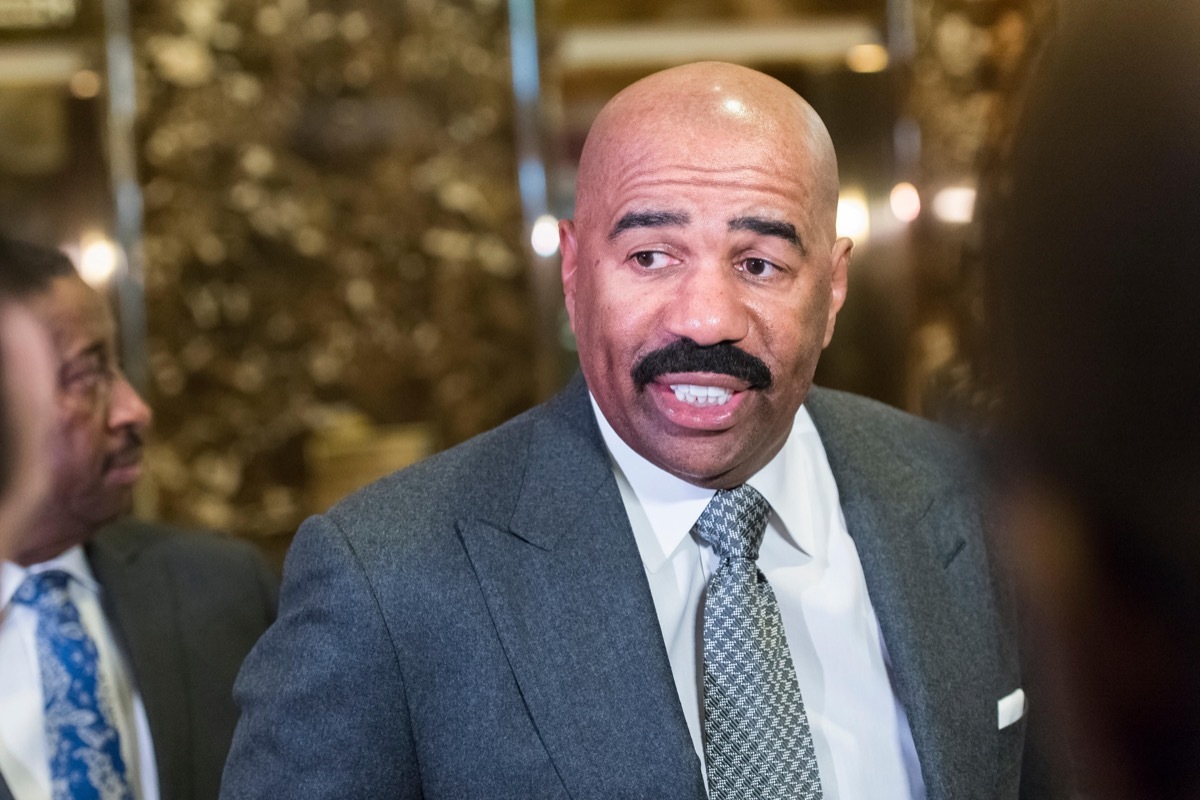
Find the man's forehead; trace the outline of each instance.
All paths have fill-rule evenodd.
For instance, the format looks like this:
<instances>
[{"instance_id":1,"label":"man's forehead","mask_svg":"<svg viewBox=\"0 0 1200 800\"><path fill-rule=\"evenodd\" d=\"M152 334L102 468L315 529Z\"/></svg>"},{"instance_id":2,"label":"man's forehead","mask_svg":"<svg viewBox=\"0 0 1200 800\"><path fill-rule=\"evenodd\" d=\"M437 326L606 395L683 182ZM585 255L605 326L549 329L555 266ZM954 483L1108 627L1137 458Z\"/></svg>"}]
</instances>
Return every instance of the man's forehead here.
<instances>
[{"instance_id":1,"label":"man's forehead","mask_svg":"<svg viewBox=\"0 0 1200 800\"><path fill-rule=\"evenodd\" d=\"M744 208L723 207L719 213L728 217L770 214L792 216L818 199L817 174L821 168L804 143L762 135L730 136L701 130L683 140L657 138L637 132L621 132L598 144L590 155L594 161L580 178L578 205L604 216L605 232L626 213L640 210L638 206L669 208L694 198L707 202L720 196Z\"/></svg>"},{"instance_id":2,"label":"man's forehead","mask_svg":"<svg viewBox=\"0 0 1200 800\"><path fill-rule=\"evenodd\" d=\"M629 208L619 208L645 190L652 193L655 183L667 191L693 183L724 183L731 188L746 184L772 188L780 194L790 215L808 218L810 209L823 218L832 217L837 195L837 163L828 134L816 112L790 88L761 73L727 64L698 64L661 72L628 87L605 106L595 121L583 148L577 186L577 219L595 214L605 233ZM795 219L797 226L807 219Z\"/></svg>"},{"instance_id":3,"label":"man's forehead","mask_svg":"<svg viewBox=\"0 0 1200 800\"><path fill-rule=\"evenodd\" d=\"M73 277L61 277L53 280L49 288L31 300L30 308L46 328L60 359L68 359L86 350L99 346L111 348L115 332L115 324L107 304L99 294L80 279Z\"/></svg>"}]
</instances>

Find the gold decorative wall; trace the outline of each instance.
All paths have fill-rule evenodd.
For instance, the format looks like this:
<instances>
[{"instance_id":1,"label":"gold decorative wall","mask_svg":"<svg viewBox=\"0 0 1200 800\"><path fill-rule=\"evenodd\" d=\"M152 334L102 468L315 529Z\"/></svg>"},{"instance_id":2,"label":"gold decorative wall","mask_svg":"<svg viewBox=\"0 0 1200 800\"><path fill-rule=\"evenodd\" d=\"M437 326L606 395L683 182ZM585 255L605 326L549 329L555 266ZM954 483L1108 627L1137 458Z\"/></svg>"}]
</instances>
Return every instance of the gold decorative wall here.
<instances>
[{"instance_id":1,"label":"gold decorative wall","mask_svg":"<svg viewBox=\"0 0 1200 800\"><path fill-rule=\"evenodd\" d=\"M496 424L533 403L533 323L516 187L505 5L503 0L141 0L132 8L138 73L150 388L157 424L149 454L150 500L162 518L284 543L307 509L305 442L345 425L429 422L433 446L450 445Z\"/></svg>"},{"instance_id":2,"label":"gold decorative wall","mask_svg":"<svg viewBox=\"0 0 1200 800\"><path fill-rule=\"evenodd\" d=\"M140 179L143 191L149 397L157 413L142 510L169 520L255 537L280 552L302 517L357 480L348 461L386 470L389 460L456 443L513 415L536 401L537 327L518 194L505 0L135 0L132 14L138 85ZM1008 118L1015 79L1052 11L1053 0L914 0L915 58L897 77L903 106L922 131L920 183L924 192L959 182L974 185L997 147L996 124ZM950 416L977 401L970 365L981 291L971 257L976 225L949 226L924 213L912 231L916 331L910 349L908 406L931 415ZM584 4L547 0L538 13L544 39L553 42L556 23L674 18L695 4ZM851 11L883 19L878 1L788 3L777 0L705 0L706 15L769 20L797 12ZM337 454L314 466L314 454Z\"/></svg>"},{"instance_id":3,"label":"gold decorative wall","mask_svg":"<svg viewBox=\"0 0 1200 800\"><path fill-rule=\"evenodd\" d=\"M908 404L913 410L957 424L975 424L986 417L993 397L979 381L977 365L978 339L982 332L982 288L978 260L979 217L986 214L988 188L1002 162L1005 133L1014 120L1019 91L1032 57L1053 18L1055 0L916 0L915 9L916 56L914 60L908 106L922 133L921 172L927 198L944 186L966 186L978 189L973 222L964 225L944 223L924 213L914 228L914 293L917 300L917 325L911 345Z\"/></svg>"}]
</instances>

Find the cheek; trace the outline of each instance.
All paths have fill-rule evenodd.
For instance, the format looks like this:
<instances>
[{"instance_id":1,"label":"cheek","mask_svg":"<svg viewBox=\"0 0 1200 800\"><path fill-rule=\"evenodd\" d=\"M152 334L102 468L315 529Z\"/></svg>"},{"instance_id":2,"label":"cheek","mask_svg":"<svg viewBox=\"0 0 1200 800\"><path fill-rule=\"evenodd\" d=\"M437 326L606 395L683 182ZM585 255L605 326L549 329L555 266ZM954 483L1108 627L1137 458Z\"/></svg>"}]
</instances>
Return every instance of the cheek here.
<instances>
[{"instance_id":1,"label":"cheek","mask_svg":"<svg viewBox=\"0 0 1200 800\"><path fill-rule=\"evenodd\" d=\"M61 430L71 432L71 436L75 438L93 436L102 437L107 426L107 421L112 401L112 393L108 387L102 385L79 390L68 394L60 399L59 425Z\"/></svg>"},{"instance_id":2,"label":"cheek","mask_svg":"<svg viewBox=\"0 0 1200 800\"><path fill-rule=\"evenodd\" d=\"M612 354L638 350L645 337L648 319L653 317L652 294L637 287L626 285L614 277L601 281L593 274L587 281L581 281L577 290L575 314L576 334L582 354L603 351ZM592 269L597 271L604 268L594 264Z\"/></svg>"},{"instance_id":3,"label":"cheek","mask_svg":"<svg viewBox=\"0 0 1200 800\"><path fill-rule=\"evenodd\" d=\"M811 386L814 373L821 354L824 339L825 321L822 310L809 297L804 306L795 298L759 312L761 344L746 348L766 362L772 371L775 381L771 394L781 409L789 409L800 404Z\"/></svg>"},{"instance_id":4,"label":"cheek","mask_svg":"<svg viewBox=\"0 0 1200 800\"><path fill-rule=\"evenodd\" d=\"M821 308L810 300L805 302L790 299L760 306L753 311L766 353L777 362L780 368L791 369L810 360L815 352L820 351L825 329L825 316Z\"/></svg>"},{"instance_id":5,"label":"cheek","mask_svg":"<svg viewBox=\"0 0 1200 800\"><path fill-rule=\"evenodd\" d=\"M51 438L50 446L48 452L48 463L51 473L52 482L55 488L55 496L61 498L69 496L75 489L79 483L77 472L78 451L69 432L60 428Z\"/></svg>"},{"instance_id":6,"label":"cheek","mask_svg":"<svg viewBox=\"0 0 1200 800\"><path fill-rule=\"evenodd\" d=\"M80 473L84 470L83 465L94 459L103 446L101 422L103 418L93 409L67 406L60 407L56 427L51 436L50 461L57 480Z\"/></svg>"},{"instance_id":7,"label":"cheek","mask_svg":"<svg viewBox=\"0 0 1200 800\"><path fill-rule=\"evenodd\" d=\"M806 289L797 302L795 316L798 331L797 338L805 342L812 342L818 350L823 347L831 304L831 283L827 275Z\"/></svg>"}]
</instances>

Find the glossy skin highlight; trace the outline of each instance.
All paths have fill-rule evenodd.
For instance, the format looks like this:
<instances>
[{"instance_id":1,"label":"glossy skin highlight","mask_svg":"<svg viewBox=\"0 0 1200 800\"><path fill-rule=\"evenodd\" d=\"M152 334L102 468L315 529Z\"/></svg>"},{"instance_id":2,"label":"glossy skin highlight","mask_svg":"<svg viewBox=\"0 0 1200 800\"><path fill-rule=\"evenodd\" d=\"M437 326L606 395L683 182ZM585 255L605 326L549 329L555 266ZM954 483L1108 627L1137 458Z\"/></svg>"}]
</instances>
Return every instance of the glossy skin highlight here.
<instances>
[{"instance_id":1,"label":"glossy skin highlight","mask_svg":"<svg viewBox=\"0 0 1200 800\"><path fill-rule=\"evenodd\" d=\"M649 461L695 485L721 489L741 484L778 453L808 392L819 356L832 337L836 316L844 300L851 242L834 234L837 193L836 163L828 136L813 110L788 87L756 71L727 64L694 64L659 73L630 86L606 106L592 128L581 159L575 220L561 223L564 292L584 374L602 412L620 436ZM717 373L666 374L639 391L630 373L646 354L684 337L702 346L728 343L766 362L774 378L769 388L752 390L744 380ZM698 405L679 400L672 385L714 387L732 393L725 403Z\"/></svg>"},{"instance_id":2,"label":"glossy skin highlight","mask_svg":"<svg viewBox=\"0 0 1200 800\"><path fill-rule=\"evenodd\" d=\"M89 538L97 528L126 512L131 505L133 488L141 472L142 440L151 420L151 412L127 380L117 361L114 320L103 298L81 280L73 277L56 278L46 291L30 299L27 304L49 333L57 363L54 405L55 417L49 445L52 490L31 528L32 538L15 558L24 565L42 562Z\"/></svg>"}]
</instances>

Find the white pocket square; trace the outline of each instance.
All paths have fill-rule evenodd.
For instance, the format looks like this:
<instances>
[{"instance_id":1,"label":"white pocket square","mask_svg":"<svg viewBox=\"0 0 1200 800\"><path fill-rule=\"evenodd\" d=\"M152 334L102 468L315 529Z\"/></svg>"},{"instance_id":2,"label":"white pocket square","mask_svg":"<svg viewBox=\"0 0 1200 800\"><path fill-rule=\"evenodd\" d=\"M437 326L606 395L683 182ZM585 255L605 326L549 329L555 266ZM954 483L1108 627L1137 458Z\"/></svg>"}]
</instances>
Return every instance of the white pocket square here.
<instances>
[{"instance_id":1,"label":"white pocket square","mask_svg":"<svg viewBox=\"0 0 1200 800\"><path fill-rule=\"evenodd\" d=\"M1018 689L998 701L998 729L1004 729L1021 719L1027 708L1027 701L1023 689Z\"/></svg>"}]
</instances>

